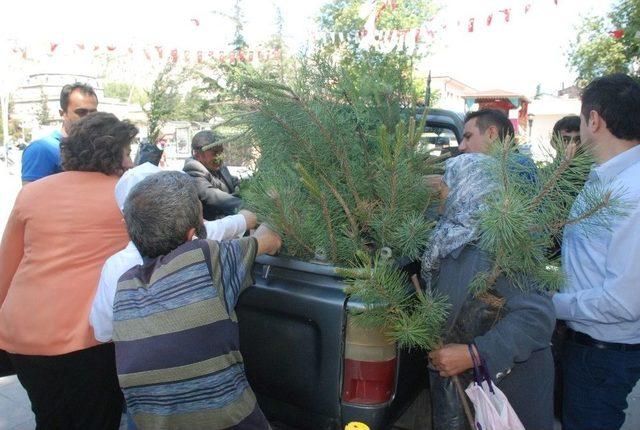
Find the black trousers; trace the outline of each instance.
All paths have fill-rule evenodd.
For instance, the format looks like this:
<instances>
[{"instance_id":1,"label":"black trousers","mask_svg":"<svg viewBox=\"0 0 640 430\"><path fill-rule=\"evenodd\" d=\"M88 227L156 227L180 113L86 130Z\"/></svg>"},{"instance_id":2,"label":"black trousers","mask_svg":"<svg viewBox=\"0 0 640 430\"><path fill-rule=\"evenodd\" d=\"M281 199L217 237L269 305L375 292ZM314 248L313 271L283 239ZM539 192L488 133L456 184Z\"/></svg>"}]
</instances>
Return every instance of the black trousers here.
<instances>
[{"instance_id":1,"label":"black trousers","mask_svg":"<svg viewBox=\"0 0 640 430\"><path fill-rule=\"evenodd\" d=\"M80 429L84 430L103 429L118 429L123 408L123 397L118 382L116 371L114 345L110 343L58 356L35 356L15 354L9 354L19 380L27 392L36 418L37 429Z\"/></svg>"}]
</instances>

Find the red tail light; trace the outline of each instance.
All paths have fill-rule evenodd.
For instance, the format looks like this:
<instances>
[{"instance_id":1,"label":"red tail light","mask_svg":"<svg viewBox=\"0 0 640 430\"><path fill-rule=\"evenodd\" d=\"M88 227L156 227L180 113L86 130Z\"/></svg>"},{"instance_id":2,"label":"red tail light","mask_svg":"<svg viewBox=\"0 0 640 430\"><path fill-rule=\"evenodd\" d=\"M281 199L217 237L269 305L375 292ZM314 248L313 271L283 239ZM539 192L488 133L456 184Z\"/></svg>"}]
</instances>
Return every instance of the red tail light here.
<instances>
[{"instance_id":1,"label":"red tail light","mask_svg":"<svg viewBox=\"0 0 640 430\"><path fill-rule=\"evenodd\" d=\"M349 322L347 326L343 379L342 400L349 403L368 404L375 404L386 403L394 396L397 362L396 353L396 345L385 336L380 330L363 328Z\"/></svg>"}]
</instances>

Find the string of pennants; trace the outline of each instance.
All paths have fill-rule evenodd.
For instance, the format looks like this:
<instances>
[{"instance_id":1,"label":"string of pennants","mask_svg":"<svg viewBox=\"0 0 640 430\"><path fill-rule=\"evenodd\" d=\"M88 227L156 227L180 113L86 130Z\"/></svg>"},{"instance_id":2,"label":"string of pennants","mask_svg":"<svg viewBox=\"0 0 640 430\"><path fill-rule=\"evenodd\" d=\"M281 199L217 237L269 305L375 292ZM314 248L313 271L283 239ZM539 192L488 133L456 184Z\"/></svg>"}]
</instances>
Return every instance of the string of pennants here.
<instances>
[{"instance_id":1,"label":"string of pennants","mask_svg":"<svg viewBox=\"0 0 640 430\"><path fill-rule=\"evenodd\" d=\"M87 54L110 53L132 57L137 56L148 61L169 61L193 64L208 62L233 63L240 62L251 63L258 62L262 63L272 60L278 60L282 58L282 51L278 49L261 48L253 49L249 48L242 50L222 50L184 49L163 45L139 46L112 44L87 43L83 42L76 43L56 42L30 44L13 41L9 45L10 52L16 57L25 60L40 58L42 54L51 56L61 54Z\"/></svg>"},{"instance_id":2,"label":"string of pennants","mask_svg":"<svg viewBox=\"0 0 640 430\"><path fill-rule=\"evenodd\" d=\"M453 22L436 22L437 17L429 20L423 25L417 28L405 29L380 30L375 28L375 24L386 11L394 11L397 7L397 0L388 0L379 6L365 27L356 32L338 32L318 35L314 37L327 44L356 43L367 49L371 47L383 52L399 48L411 50L418 49L420 45L430 39L434 39L441 33L448 31L464 31L472 34L482 28L487 28L498 22L510 23L515 15L527 16L532 10L533 1L526 1L517 6L504 7L500 9L489 12L485 15L458 19ZM560 0L547 0L557 6Z\"/></svg>"}]
</instances>

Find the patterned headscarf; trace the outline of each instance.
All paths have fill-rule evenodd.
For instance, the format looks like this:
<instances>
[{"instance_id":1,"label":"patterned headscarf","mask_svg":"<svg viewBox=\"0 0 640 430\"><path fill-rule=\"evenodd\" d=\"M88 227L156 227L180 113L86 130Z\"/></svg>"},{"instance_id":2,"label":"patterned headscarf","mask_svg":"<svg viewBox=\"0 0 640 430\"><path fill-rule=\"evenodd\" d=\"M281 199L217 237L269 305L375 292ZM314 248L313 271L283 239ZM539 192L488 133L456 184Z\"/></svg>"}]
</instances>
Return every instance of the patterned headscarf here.
<instances>
[{"instance_id":1,"label":"patterned headscarf","mask_svg":"<svg viewBox=\"0 0 640 430\"><path fill-rule=\"evenodd\" d=\"M443 214L436 224L422 257L421 275L427 286L431 286L432 271L438 269L440 260L462 246L476 240L479 235L478 225L479 221L478 214L484 205L485 198L497 188L495 183L490 174L487 163L491 162L490 157L483 154L474 153L470 154L462 154L446 161L445 166L444 181L450 190L446 199Z\"/></svg>"}]
</instances>

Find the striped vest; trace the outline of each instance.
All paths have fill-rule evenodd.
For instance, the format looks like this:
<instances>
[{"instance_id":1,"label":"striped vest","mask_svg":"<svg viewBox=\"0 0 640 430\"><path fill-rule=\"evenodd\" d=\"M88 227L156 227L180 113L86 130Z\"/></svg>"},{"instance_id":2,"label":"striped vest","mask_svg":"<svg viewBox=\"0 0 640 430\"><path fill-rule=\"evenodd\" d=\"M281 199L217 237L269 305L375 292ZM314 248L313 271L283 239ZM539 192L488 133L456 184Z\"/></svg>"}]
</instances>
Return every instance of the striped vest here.
<instances>
[{"instance_id":1,"label":"striped vest","mask_svg":"<svg viewBox=\"0 0 640 430\"><path fill-rule=\"evenodd\" d=\"M241 291L252 283L251 271L258 243L252 237L224 242L200 240L185 243L169 254L133 268L120 277L114 303L114 337L118 377L131 415L139 429L266 429L268 425L247 382L240 352L238 326L234 309Z\"/></svg>"}]
</instances>

